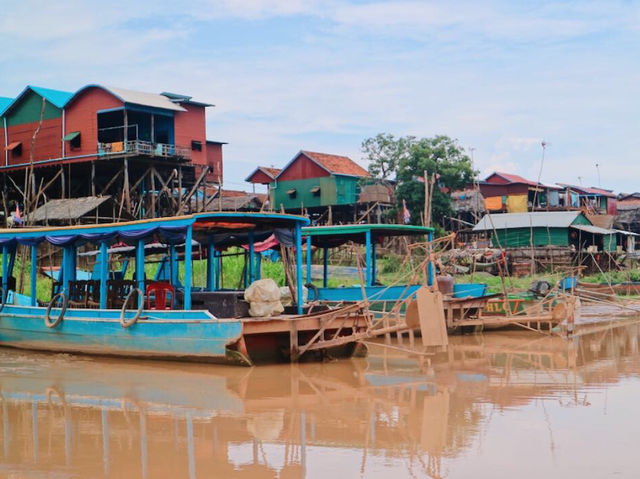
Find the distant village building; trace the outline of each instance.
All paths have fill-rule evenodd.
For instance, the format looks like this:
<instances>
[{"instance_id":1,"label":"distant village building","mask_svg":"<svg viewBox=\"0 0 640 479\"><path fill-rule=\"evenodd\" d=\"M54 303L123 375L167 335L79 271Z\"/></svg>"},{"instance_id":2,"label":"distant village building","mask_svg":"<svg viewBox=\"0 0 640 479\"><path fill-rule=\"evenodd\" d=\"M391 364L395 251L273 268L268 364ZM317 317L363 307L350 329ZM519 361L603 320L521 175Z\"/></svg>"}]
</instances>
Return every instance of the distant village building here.
<instances>
[{"instance_id":1,"label":"distant village building","mask_svg":"<svg viewBox=\"0 0 640 479\"><path fill-rule=\"evenodd\" d=\"M256 184L268 184L270 206L274 210L309 214L317 222L357 222L362 214L373 215L378 222L383 209L391 205L393 195L389 188L375 182L366 170L346 156L307 151L303 150L298 153L280 170L273 168L259 167L247 177L246 181Z\"/></svg>"},{"instance_id":2,"label":"distant village building","mask_svg":"<svg viewBox=\"0 0 640 479\"><path fill-rule=\"evenodd\" d=\"M572 207L580 208L591 214L598 215L611 215L613 216L617 214L617 199L616 195L613 191L600 188L579 186L559 183L558 185L564 189Z\"/></svg>"},{"instance_id":3,"label":"distant village building","mask_svg":"<svg viewBox=\"0 0 640 479\"><path fill-rule=\"evenodd\" d=\"M526 179L518 175L499 172L494 172L478 184L479 189L485 199L485 206L488 211L497 212L518 213L533 210L556 210L563 207L560 198L561 187L543 184Z\"/></svg>"},{"instance_id":4,"label":"distant village building","mask_svg":"<svg viewBox=\"0 0 640 479\"><path fill-rule=\"evenodd\" d=\"M462 231L471 229L487 211L485 204L485 199L479 189L471 188L467 188L463 190L451 192L451 197L454 216L445 219L444 224L446 230L453 231Z\"/></svg>"},{"instance_id":5,"label":"distant village building","mask_svg":"<svg viewBox=\"0 0 640 479\"><path fill-rule=\"evenodd\" d=\"M170 93L155 94L97 85L88 85L73 93L28 85L15 99L0 98L0 149L1 155L0 171L7 193L4 199L4 214L16 203L24 204L27 215L41 205L44 199L66 199L111 196L119 213L111 220L126 216L138 218L180 214L189 211L203 211L207 205L203 193L208 185L219 185L222 178L222 142L208 140L206 134L205 109L213 105L196 101L189 96ZM25 184L25 170L31 177L25 192L16 186ZM70 208L81 213L83 207Z\"/></svg>"},{"instance_id":6,"label":"distant village building","mask_svg":"<svg viewBox=\"0 0 640 479\"><path fill-rule=\"evenodd\" d=\"M629 194L622 194L618 196L617 203L617 213L615 225L618 228L638 233L640 233L640 192L636 192Z\"/></svg>"},{"instance_id":7,"label":"distant village building","mask_svg":"<svg viewBox=\"0 0 640 479\"><path fill-rule=\"evenodd\" d=\"M582 226L592 226L592 224L581 211L566 211L561 212L508 213L500 214L486 214L474 228L474 232L488 232L491 236L491 240L494 247L513 248L536 246L569 246L574 243L575 248L579 248L578 235L572 233L583 230ZM615 250L615 241L611 241L612 231L606 242L607 248Z\"/></svg>"},{"instance_id":8,"label":"distant village building","mask_svg":"<svg viewBox=\"0 0 640 479\"><path fill-rule=\"evenodd\" d=\"M269 185L274 182L276 178L281 171L281 169L270 167L259 166L244 180L250 183L255 184Z\"/></svg>"},{"instance_id":9,"label":"distant village building","mask_svg":"<svg viewBox=\"0 0 640 479\"><path fill-rule=\"evenodd\" d=\"M483 233L490 237L492 246L506 250L517 261L530 261L534 259L537 263L545 266L554 265L570 266L572 260L576 264L597 265L611 267L616 264L615 255L624 252L628 254L635 252L635 233L611 228L603 228L592 223L582 211L567 211L486 214L472 230L476 233ZM582 259L588 256L587 263Z\"/></svg>"}]
</instances>

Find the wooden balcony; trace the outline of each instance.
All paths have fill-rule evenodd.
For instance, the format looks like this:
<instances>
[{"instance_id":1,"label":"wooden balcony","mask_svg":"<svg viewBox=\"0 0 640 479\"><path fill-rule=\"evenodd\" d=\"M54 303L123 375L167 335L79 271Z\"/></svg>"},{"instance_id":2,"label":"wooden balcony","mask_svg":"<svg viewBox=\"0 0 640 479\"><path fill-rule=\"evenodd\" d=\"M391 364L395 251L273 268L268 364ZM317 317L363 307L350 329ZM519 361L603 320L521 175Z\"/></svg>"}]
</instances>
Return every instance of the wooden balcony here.
<instances>
[{"instance_id":1,"label":"wooden balcony","mask_svg":"<svg viewBox=\"0 0 640 479\"><path fill-rule=\"evenodd\" d=\"M98 155L111 155L115 156L132 155L140 155L153 157L174 158L178 158L188 160L190 159L190 148L168 144L156 143L140 140L132 140L124 142L98 143Z\"/></svg>"}]
</instances>

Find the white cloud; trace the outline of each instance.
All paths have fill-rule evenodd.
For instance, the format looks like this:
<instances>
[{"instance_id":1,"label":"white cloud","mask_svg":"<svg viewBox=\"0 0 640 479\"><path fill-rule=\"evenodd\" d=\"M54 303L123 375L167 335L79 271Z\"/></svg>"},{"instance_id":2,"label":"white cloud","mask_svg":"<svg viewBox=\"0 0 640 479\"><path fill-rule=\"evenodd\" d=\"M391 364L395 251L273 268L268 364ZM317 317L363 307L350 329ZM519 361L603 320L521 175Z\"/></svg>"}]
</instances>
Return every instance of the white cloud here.
<instances>
[{"instance_id":1,"label":"white cloud","mask_svg":"<svg viewBox=\"0 0 640 479\"><path fill-rule=\"evenodd\" d=\"M209 113L209 138L230 142L225 152L227 177L237 183L256 163L283 165L301 147L344 154L358 160L361 139L385 131L400 135L430 136L441 132L458 138L463 146L476 148L475 161L481 170L505 170L536 178L539 170L541 138L551 143L542 179L576 182L577 171L594 169L590 164L601 163L602 183L630 184L640 173L634 153L640 150L637 114L640 95L640 70L634 60L638 54L638 7L620 2L539 3L529 9L511 2L365 2L256 0L248 2L198 0L187 5L165 1L117 2L105 4L86 2L9 2L0 18L0 43L13 47L0 49L0 95L19 92L28 83L72 90L92 81L148 91L179 91L217 105ZM295 31L283 40L268 21L276 19L279 29ZM232 31L223 28L237 22L239 26ZM221 29L228 38L216 36Z\"/></svg>"}]
</instances>

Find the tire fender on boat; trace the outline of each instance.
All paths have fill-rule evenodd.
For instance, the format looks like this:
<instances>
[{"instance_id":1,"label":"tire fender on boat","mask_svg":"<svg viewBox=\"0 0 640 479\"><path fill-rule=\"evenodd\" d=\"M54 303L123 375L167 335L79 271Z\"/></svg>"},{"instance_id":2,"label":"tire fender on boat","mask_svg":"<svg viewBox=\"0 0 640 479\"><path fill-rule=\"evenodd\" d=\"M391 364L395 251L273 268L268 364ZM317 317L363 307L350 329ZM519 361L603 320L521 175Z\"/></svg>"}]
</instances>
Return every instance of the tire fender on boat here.
<instances>
[{"instance_id":1,"label":"tire fender on boat","mask_svg":"<svg viewBox=\"0 0 640 479\"><path fill-rule=\"evenodd\" d=\"M52 298L47 308L46 313L44 318L45 324L49 328L55 328L63 319L67 309L68 303L67 297L63 292L59 292ZM62 298L62 305L60 313L54 321L52 322L50 317L52 309L58 298Z\"/></svg>"},{"instance_id":2,"label":"tire fender on boat","mask_svg":"<svg viewBox=\"0 0 640 479\"><path fill-rule=\"evenodd\" d=\"M144 297L142 292L139 288L135 288L130 291L125 300L121 310L120 323L124 329L128 328L136 323L139 319L141 315L144 308ZM136 292L139 299L139 304L138 308L134 317L130 319L125 319L125 314L130 300L134 295Z\"/></svg>"}]
</instances>

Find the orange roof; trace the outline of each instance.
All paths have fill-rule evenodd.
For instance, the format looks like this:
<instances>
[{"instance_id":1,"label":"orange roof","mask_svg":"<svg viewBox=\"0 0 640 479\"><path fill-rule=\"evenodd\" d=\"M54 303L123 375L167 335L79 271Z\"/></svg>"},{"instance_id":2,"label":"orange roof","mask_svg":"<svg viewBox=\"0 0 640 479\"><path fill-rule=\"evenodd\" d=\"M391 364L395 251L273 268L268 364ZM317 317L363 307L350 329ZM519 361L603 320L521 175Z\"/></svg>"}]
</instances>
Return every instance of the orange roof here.
<instances>
[{"instance_id":1,"label":"orange roof","mask_svg":"<svg viewBox=\"0 0 640 479\"><path fill-rule=\"evenodd\" d=\"M497 175L502 177L512 183L521 183L533 186L538 186L538 183L526 179L518 175L501 172L496 171L487 177L485 181L493 175Z\"/></svg>"},{"instance_id":2,"label":"orange roof","mask_svg":"<svg viewBox=\"0 0 640 479\"><path fill-rule=\"evenodd\" d=\"M336 174L354 176L368 177L369 173L363 168L348 157L323 153L306 151L302 150L301 153L312 159L322 167L331 173Z\"/></svg>"},{"instance_id":3,"label":"orange roof","mask_svg":"<svg viewBox=\"0 0 640 479\"><path fill-rule=\"evenodd\" d=\"M244 191L223 189L222 192L222 197L238 197L247 196L251 194L249 193Z\"/></svg>"},{"instance_id":4,"label":"orange roof","mask_svg":"<svg viewBox=\"0 0 640 479\"><path fill-rule=\"evenodd\" d=\"M281 169L272 167L268 167L260 166L259 168L274 178L280 173Z\"/></svg>"}]
</instances>

